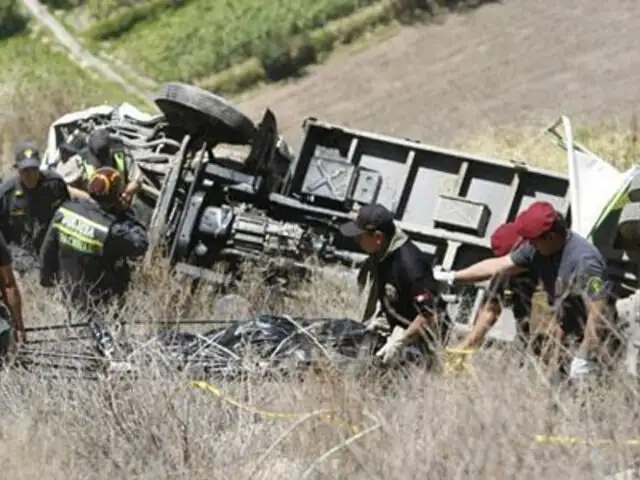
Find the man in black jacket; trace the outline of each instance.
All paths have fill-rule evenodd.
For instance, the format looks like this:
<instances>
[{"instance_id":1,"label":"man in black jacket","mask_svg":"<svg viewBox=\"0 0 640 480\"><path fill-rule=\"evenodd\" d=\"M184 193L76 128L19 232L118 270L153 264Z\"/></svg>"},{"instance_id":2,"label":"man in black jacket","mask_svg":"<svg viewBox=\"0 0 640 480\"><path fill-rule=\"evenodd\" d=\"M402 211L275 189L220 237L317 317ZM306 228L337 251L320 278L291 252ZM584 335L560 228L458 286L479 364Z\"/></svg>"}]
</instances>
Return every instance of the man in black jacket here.
<instances>
[{"instance_id":1,"label":"man in black jacket","mask_svg":"<svg viewBox=\"0 0 640 480\"><path fill-rule=\"evenodd\" d=\"M41 264L40 281L43 286L49 287L59 283L73 304L89 315L89 324L101 347L101 353L108 355L112 348L110 337L106 333L101 320L102 308L113 301L122 302L130 282L131 274L127 260L143 256L148 246L147 230L130 212L121 197L125 186L121 173L112 168L105 167L95 171L88 184L88 191L92 199L70 199L58 208L50 225L43 243L40 260Z\"/></svg>"},{"instance_id":2,"label":"man in black jacket","mask_svg":"<svg viewBox=\"0 0 640 480\"><path fill-rule=\"evenodd\" d=\"M448 326L444 302L438 294L438 285L432 274L432 266L430 257L419 249L395 223L393 213L380 204L370 204L362 207L354 220L341 226L341 232L344 236L353 238L369 256L359 276L359 285L364 286L367 275L372 281L372 285L365 318L370 316L377 300L381 307L380 314L385 317L391 328L400 327L406 330L399 336L392 334L387 342L377 353L384 363L388 362L400 352L404 345L425 340L420 346L432 351L434 342L441 343L448 332Z\"/></svg>"},{"instance_id":3,"label":"man in black jacket","mask_svg":"<svg viewBox=\"0 0 640 480\"><path fill-rule=\"evenodd\" d=\"M19 173L4 180L0 187L0 231L12 250L14 267L23 266L17 270L26 270L37 257L46 231L55 211L62 203L70 198L67 186L64 181L55 171L40 171L41 157L36 146L30 143L23 143L16 149L14 166Z\"/></svg>"}]
</instances>

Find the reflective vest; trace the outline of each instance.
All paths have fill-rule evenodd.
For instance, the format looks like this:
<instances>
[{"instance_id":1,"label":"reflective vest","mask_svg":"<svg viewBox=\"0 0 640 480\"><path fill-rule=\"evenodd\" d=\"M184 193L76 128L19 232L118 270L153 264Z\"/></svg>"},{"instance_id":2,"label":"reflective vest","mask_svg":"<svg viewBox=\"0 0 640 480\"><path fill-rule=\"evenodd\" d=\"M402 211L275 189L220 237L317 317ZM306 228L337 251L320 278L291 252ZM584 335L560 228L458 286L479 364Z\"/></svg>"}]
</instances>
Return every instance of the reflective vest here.
<instances>
[{"instance_id":1,"label":"reflective vest","mask_svg":"<svg viewBox=\"0 0 640 480\"><path fill-rule=\"evenodd\" d=\"M102 165L105 166L110 166L114 168L121 173L125 181L128 182L128 173L126 167L126 153L122 151L118 151L113 153L110 157L112 160L112 165ZM91 177L92 175L98 167L94 165L90 162L86 161L85 164L86 176L87 182Z\"/></svg>"},{"instance_id":2,"label":"reflective vest","mask_svg":"<svg viewBox=\"0 0 640 480\"><path fill-rule=\"evenodd\" d=\"M66 248L82 255L103 256L105 242L114 219L97 207L93 208L86 203L71 201L58 208L54 221L54 226L58 232L60 246Z\"/></svg>"}]
</instances>

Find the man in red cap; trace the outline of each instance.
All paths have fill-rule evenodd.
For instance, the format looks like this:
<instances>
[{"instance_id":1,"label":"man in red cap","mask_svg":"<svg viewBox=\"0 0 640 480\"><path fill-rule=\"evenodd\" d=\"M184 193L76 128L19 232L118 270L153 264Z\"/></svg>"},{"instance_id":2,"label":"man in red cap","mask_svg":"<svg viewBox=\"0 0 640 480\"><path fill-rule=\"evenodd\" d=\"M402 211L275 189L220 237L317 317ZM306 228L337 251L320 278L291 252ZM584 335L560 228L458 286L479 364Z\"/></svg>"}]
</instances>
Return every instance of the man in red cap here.
<instances>
[{"instance_id":1,"label":"man in red cap","mask_svg":"<svg viewBox=\"0 0 640 480\"><path fill-rule=\"evenodd\" d=\"M498 274L515 275L527 271L535 273L541 281L557 319L561 337L574 336L580 338L580 345L573 357L569 373L572 378L594 373L605 355L617 341L614 335L608 335L617 322L617 317L611 281L607 278L606 263L600 252L585 238L569 230L564 219L549 202L534 202L517 217L514 223L518 234L526 241L509 254L479 262L465 269L454 272L444 272L435 268L434 275L438 280L450 283L473 283L486 280ZM601 348L606 344L608 349Z\"/></svg>"},{"instance_id":2,"label":"man in red cap","mask_svg":"<svg viewBox=\"0 0 640 480\"><path fill-rule=\"evenodd\" d=\"M471 330L456 347L460 349L473 348L481 345L487 334L500 317L504 306L510 306L516 319L519 335L524 340L529 336L529 327L528 322L531 311L532 298L538 283L535 272L527 271L512 277L503 275L499 275L493 278L489 286L485 299ZM516 224L512 222L502 224L496 229L491 237L491 248L496 257L507 255L522 243L522 239L518 234Z\"/></svg>"}]
</instances>

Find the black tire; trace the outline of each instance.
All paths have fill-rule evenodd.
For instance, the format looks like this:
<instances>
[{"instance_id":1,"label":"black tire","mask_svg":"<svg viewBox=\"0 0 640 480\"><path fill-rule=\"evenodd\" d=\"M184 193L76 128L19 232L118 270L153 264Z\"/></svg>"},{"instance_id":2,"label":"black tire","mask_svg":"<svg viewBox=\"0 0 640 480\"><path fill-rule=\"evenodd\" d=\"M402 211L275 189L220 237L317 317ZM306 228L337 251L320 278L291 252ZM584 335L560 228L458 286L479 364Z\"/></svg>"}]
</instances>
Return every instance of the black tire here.
<instances>
[{"instance_id":1,"label":"black tire","mask_svg":"<svg viewBox=\"0 0 640 480\"><path fill-rule=\"evenodd\" d=\"M168 83L163 86L161 92L153 98L155 103L165 116L169 123L183 128L190 134L196 137L203 136L209 141L222 142L233 144L249 144L257 131L255 124L247 117L223 98L197 87L180 83Z\"/></svg>"},{"instance_id":2,"label":"black tire","mask_svg":"<svg viewBox=\"0 0 640 480\"><path fill-rule=\"evenodd\" d=\"M629 203L623 208L618 221L618 231L621 237L624 239L626 248L631 248L640 250L640 203L634 202Z\"/></svg>"}]
</instances>

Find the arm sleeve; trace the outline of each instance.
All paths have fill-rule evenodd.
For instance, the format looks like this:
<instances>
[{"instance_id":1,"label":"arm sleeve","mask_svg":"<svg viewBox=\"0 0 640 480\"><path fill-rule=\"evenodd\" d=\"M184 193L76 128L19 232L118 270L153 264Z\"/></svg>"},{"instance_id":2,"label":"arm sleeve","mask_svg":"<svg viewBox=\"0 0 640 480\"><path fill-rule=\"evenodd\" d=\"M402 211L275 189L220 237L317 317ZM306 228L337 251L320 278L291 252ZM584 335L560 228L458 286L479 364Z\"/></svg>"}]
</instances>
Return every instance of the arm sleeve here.
<instances>
[{"instance_id":1,"label":"arm sleeve","mask_svg":"<svg viewBox=\"0 0 640 480\"><path fill-rule=\"evenodd\" d=\"M12 265L12 256L7 243L1 232L0 234L0 267Z\"/></svg>"},{"instance_id":2,"label":"arm sleeve","mask_svg":"<svg viewBox=\"0 0 640 480\"><path fill-rule=\"evenodd\" d=\"M58 234L53 220L48 227L40 251L40 284L45 287L52 286L57 276L59 268L58 247L59 247L58 238Z\"/></svg>"},{"instance_id":3,"label":"arm sleeve","mask_svg":"<svg viewBox=\"0 0 640 480\"><path fill-rule=\"evenodd\" d=\"M139 223L129 220L114 224L111 228L109 235L109 243L111 251L120 257L135 258L144 255L148 247L148 236L145 227Z\"/></svg>"},{"instance_id":4,"label":"arm sleeve","mask_svg":"<svg viewBox=\"0 0 640 480\"><path fill-rule=\"evenodd\" d=\"M70 199L70 196L67 184L61 179L56 181L52 186L53 194L53 203L51 206L52 210L56 210L61 204Z\"/></svg>"},{"instance_id":5,"label":"arm sleeve","mask_svg":"<svg viewBox=\"0 0 640 480\"><path fill-rule=\"evenodd\" d=\"M531 244L527 242L520 246L510 254L511 259L514 264L518 267L526 269L530 269L532 266L534 258L536 252L535 248Z\"/></svg>"},{"instance_id":6,"label":"arm sleeve","mask_svg":"<svg viewBox=\"0 0 640 480\"><path fill-rule=\"evenodd\" d=\"M436 283L433 277L431 265L425 259L412 254L413 255L405 255L403 259L403 269L408 289L416 309L421 315L429 315L433 313L436 308L438 302L436 286Z\"/></svg>"},{"instance_id":7,"label":"arm sleeve","mask_svg":"<svg viewBox=\"0 0 640 480\"><path fill-rule=\"evenodd\" d=\"M593 258L585 261L579 267L578 275L576 275L575 288L589 301L598 301L607 299L611 293L613 286L607 274L605 264L597 258Z\"/></svg>"}]
</instances>

